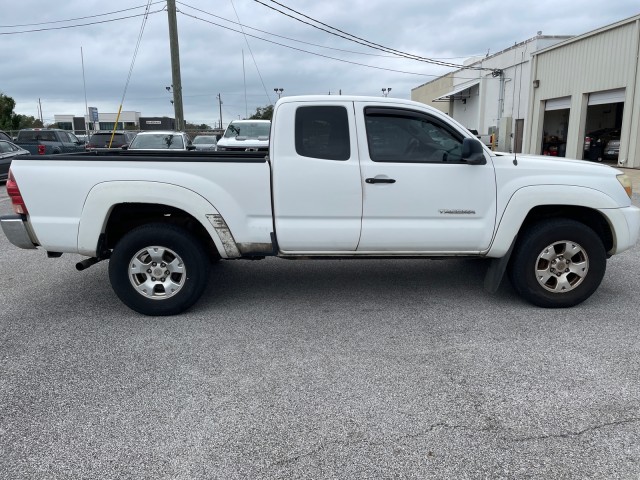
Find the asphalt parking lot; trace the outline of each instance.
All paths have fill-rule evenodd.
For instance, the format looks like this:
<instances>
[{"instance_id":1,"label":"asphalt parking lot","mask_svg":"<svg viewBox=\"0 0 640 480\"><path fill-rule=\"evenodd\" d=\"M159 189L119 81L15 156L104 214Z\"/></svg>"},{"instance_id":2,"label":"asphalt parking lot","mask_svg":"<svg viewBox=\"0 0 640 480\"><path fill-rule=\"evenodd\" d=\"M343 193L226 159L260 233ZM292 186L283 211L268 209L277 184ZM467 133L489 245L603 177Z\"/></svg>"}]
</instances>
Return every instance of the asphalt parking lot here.
<instances>
[{"instance_id":1,"label":"asphalt parking lot","mask_svg":"<svg viewBox=\"0 0 640 480\"><path fill-rule=\"evenodd\" d=\"M0 322L0 479L96 478L247 479L298 478L452 478L636 479L640 477L640 342L638 299L640 288L640 246L611 259L601 288L585 303L569 310L542 310L520 301L506 281L494 296L482 291L485 263L471 260L427 261L408 260L222 262L214 269L206 296L187 314L166 318L143 317L125 308L110 290L105 262L79 273L75 269L76 255L47 260L45 253L16 249L0 234L0 284L2 299ZM0 187L0 215L11 211L4 187ZM633 203L640 205L637 179Z\"/></svg>"}]
</instances>

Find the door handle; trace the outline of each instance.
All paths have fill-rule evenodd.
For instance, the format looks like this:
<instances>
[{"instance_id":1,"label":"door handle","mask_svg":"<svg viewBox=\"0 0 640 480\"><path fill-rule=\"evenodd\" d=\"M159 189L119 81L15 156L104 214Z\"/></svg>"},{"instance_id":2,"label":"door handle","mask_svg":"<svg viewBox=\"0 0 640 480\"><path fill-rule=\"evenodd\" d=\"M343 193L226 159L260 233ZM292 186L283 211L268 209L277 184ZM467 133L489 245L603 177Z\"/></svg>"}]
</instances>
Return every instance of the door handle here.
<instances>
[{"instance_id":1,"label":"door handle","mask_svg":"<svg viewBox=\"0 0 640 480\"><path fill-rule=\"evenodd\" d=\"M391 184L396 182L396 180L395 179L385 178L367 178L366 180L365 178L365 182L369 184L380 183L384 183Z\"/></svg>"}]
</instances>

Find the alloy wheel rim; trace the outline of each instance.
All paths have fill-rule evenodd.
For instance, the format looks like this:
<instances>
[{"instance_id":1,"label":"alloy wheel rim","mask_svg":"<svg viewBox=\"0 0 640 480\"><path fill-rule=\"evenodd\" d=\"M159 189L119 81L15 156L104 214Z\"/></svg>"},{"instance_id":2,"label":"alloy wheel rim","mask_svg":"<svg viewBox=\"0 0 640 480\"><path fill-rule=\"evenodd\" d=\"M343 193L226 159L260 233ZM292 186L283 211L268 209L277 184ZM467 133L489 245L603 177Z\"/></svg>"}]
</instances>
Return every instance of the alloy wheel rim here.
<instances>
[{"instance_id":1,"label":"alloy wheel rim","mask_svg":"<svg viewBox=\"0 0 640 480\"><path fill-rule=\"evenodd\" d=\"M133 287L143 297L154 300L164 300L176 295L184 286L187 277L184 262L178 254L169 248L160 246L149 246L138 251L132 258L129 264L128 276Z\"/></svg>"},{"instance_id":2,"label":"alloy wheel rim","mask_svg":"<svg viewBox=\"0 0 640 480\"><path fill-rule=\"evenodd\" d=\"M540 286L546 290L553 293L566 293L571 291L578 287L585 279L589 270L589 261L588 256L584 248L576 242L565 240L561 240L553 243L544 248L538 256L536 262L534 269L536 278Z\"/></svg>"}]
</instances>

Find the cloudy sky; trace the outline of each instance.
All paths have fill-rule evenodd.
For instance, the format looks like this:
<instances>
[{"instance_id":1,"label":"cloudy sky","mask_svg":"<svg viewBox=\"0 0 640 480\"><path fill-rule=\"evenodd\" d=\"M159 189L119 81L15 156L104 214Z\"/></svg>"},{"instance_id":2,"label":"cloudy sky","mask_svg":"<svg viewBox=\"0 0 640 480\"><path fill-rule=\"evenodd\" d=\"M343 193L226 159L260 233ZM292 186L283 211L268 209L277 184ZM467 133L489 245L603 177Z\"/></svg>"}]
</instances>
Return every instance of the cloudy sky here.
<instances>
[{"instance_id":1,"label":"cloudy sky","mask_svg":"<svg viewBox=\"0 0 640 480\"><path fill-rule=\"evenodd\" d=\"M640 13L638 0L592 0L517 2L486 0L453 0L448 2L428 0L353 0L349 2L330 0L177 0L179 44L185 120L194 123L218 124L220 118L217 94L222 98L222 123L252 114L258 108L278 100L273 88L283 88L282 95L333 94L382 95L381 88L392 88L391 97L410 98L410 90L453 69L392 55L389 49L458 65L470 57L492 54L532 37L540 30L545 35L577 35ZM49 2L24 0L3 6L0 21L0 92L16 100L16 112L37 117L39 98L45 122L53 122L54 114L85 114L85 100L101 112L116 112L124 95L123 111L139 111L144 116L174 116L171 94L165 89L172 84L166 1L151 0L142 31L146 0L77 1ZM389 48L385 52L363 45L367 41ZM142 36L132 69L132 62L141 32Z\"/></svg>"}]
</instances>

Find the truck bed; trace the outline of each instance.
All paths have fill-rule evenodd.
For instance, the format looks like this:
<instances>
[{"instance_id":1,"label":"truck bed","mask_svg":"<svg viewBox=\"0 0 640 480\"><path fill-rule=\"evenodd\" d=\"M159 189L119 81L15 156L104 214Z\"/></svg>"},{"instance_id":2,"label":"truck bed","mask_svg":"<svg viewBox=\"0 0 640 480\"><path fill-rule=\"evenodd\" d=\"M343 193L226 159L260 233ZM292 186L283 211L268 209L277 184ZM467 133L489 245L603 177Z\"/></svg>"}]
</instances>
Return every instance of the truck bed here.
<instances>
[{"instance_id":1,"label":"truck bed","mask_svg":"<svg viewBox=\"0 0 640 480\"><path fill-rule=\"evenodd\" d=\"M85 222L103 222L92 211L110 207L109 201L124 205L139 202L141 197L152 203L186 209L195 202L202 205L202 221L207 222L203 215L220 214L233 230L235 239L239 243L268 243L273 230L270 185L270 169L264 154L185 151L178 152L150 151L114 151L108 152L85 152L56 155L30 155L14 160L12 170L21 192L28 204L31 225L39 242L46 250L86 254L87 249L96 247L83 245L81 220Z\"/></svg>"},{"instance_id":2,"label":"truck bed","mask_svg":"<svg viewBox=\"0 0 640 480\"><path fill-rule=\"evenodd\" d=\"M124 150L105 149L59 155L31 155L22 157L26 160L84 161L107 161L178 162L220 162L243 163L266 163L266 156L264 152L238 152L192 151L178 151Z\"/></svg>"}]
</instances>

